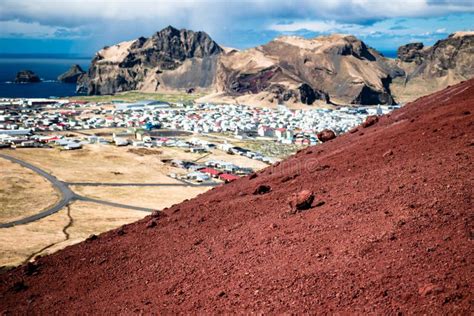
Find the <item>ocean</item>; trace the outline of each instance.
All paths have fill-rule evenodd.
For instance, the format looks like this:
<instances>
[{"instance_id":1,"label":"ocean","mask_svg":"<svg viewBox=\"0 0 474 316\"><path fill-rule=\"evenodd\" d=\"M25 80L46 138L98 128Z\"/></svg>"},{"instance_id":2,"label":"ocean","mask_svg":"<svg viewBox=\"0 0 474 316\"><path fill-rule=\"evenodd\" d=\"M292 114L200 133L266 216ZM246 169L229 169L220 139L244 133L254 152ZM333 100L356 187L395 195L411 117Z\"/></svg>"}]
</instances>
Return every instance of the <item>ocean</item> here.
<instances>
[{"instance_id":1,"label":"ocean","mask_svg":"<svg viewBox=\"0 0 474 316\"><path fill-rule=\"evenodd\" d=\"M36 98L59 97L72 96L76 95L75 89L77 85L58 82L57 77L68 70L74 64L79 64L86 72L92 58L63 56L40 56L42 57L9 55L7 56L0 56L0 98L5 97L17 98L21 97L26 98ZM31 70L35 73L42 79L42 83L14 84L16 73L21 70Z\"/></svg>"}]
</instances>

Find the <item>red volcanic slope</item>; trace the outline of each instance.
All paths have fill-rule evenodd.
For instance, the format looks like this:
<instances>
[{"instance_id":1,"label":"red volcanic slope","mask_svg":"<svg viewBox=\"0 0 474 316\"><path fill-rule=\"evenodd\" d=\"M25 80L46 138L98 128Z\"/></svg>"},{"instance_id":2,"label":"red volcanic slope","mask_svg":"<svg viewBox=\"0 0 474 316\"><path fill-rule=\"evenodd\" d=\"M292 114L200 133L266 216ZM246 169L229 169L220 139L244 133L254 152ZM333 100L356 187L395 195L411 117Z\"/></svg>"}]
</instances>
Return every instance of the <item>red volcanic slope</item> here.
<instances>
[{"instance_id":1,"label":"red volcanic slope","mask_svg":"<svg viewBox=\"0 0 474 316\"><path fill-rule=\"evenodd\" d=\"M16 314L31 313L105 314L110 313L191 313L306 312L317 313L348 312L378 314L411 313L433 313L472 314L474 310L473 286L474 282L474 215L472 202L474 134L474 79L418 100L382 118L372 126L358 129L329 142L303 150L276 166L265 169L256 176L247 177L214 189L166 210L165 215L154 218L156 225L151 224L151 216L121 229L114 230L36 261L33 265L18 268L0 276L0 311ZM302 190L311 190L317 195L310 210L290 213L288 198ZM270 189L255 190L260 185L269 185Z\"/></svg>"}]
</instances>

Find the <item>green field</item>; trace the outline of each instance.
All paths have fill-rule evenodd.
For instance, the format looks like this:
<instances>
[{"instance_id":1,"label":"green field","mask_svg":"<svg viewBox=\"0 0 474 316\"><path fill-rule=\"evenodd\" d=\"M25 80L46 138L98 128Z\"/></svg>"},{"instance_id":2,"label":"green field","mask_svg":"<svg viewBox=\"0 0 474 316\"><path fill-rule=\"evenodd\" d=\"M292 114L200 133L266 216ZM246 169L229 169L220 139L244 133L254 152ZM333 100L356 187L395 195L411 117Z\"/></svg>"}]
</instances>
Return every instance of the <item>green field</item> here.
<instances>
[{"instance_id":1,"label":"green field","mask_svg":"<svg viewBox=\"0 0 474 316\"><path fill-rule=\"evenodd\" d=\"M128 92L119 93L112 95L105 95L83 96L77 96L71 97L71 99L84 101L97 102L108 102L120 100L121 101L132 102L142 100L157 100L175 103L178 102L186 103L194 100L203 96L203 94L195 93L191 94L185 93L149 93L137 91L130 91Z\"/></svg>"}]
</instances>

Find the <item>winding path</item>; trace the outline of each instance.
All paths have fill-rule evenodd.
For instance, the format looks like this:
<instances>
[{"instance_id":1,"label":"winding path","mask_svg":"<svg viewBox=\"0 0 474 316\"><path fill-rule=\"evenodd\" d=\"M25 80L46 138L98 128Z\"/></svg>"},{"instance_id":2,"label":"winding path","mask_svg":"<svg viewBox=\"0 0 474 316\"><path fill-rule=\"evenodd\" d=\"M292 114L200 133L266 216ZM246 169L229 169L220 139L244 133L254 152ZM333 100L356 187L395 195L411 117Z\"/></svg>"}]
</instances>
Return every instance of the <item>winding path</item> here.
<instances>
[{"instance_id":1,"label":"winding path","mask_svg":"<svg viewBox=\"0 0 474 316\"><path fill-rule=\"evenodd\" d=\"M4 154L0 154L0 158L2 158L18 164L33 171L48 180L59 192L61 196L60 200L54 205L44 210L37 214L13 221L4 223L0 223L0 228L8 228L18 225L27 224L38 220L53 214L59 211L72 202L77 200L111 206L115 207L147 212L152 212L154 209L145 208L136 206L128 205L91 198L79 195L70 189L69 185L86 186L115 186L119 187L124 186L134 186L139 187L154 186L158 187L165 186L215 186L219 184L193 184L182 181L182 183L98 183L84 183L64 182L59 180L54 176L47 172L39 168L20 159Z\"/></svg>"}]
</instances>

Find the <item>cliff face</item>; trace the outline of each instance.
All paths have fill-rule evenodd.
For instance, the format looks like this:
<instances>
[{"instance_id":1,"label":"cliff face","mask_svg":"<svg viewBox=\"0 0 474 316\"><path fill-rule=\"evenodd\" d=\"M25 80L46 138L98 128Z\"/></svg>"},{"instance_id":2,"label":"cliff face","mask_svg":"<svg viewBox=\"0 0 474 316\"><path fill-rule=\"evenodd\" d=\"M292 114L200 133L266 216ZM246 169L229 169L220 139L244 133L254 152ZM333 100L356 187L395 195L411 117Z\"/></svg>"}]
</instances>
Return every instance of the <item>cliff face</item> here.
<instances>
[{"instance_id":1,"label":"cliff face","mask_svg":"<svg viewBox=\"0 0 474 316\"><path fill-rule=\"evenodd\" d=\"M474 32L459 32L450 35L447 39L441 40L437 42L431 47L425 47L420 43L413 43L405 45L399 48L398 53L398 66L405 70L405 76L395 79L392 87L397 99L401 100L405 99L409 100L438 90L463 80L471 79L474 75Z\"/></svg>"},{"instance_id":2,"label":"cliff face","mask_svg":"<svg viewBox=\"0 0 474 316\"><path fill-rule=\"evenodd\" d=\"M311 104L318 99L326 102L329 98L336 103L371 104L393 104L388 85L390 76L403 72L395 66L389 65L386 59L377 52L369 48L361 41L352 36L333 35L311 39L305 39L297 37L281 37L265 45L252 49L240 52L234 52L224 55L220 58L219 71L216 84L220 90L238 98L243 94L254 94L256 99L265 100L272 102L300 102L306 104Z\"/></svg>"},{"instance_id":3,"label":"cliff face","mask_svg":"<svg viewBox=\"0 0 474 316\"><path fill-rule=\"evenodd\" d=\"M214 68L216 61L215 56L223 51L206 33L183 30L178 30L170 26L148 38L140 38L136 40L122 43L100 50L93 59L87 75L81 77L78 83L78 90L90 94L112 94L118 92L132 90L139 90L156 91L160 88L165 89L207 87L213 82ZM168 77L168 72L173 74L172 78Z\"/></svg>"},{"instance_id":4,"label":"cliff face","mask_svg":"<svg viewBox=\"0 0 474 316\"><path fill-rule=\"evenodd\" d=\"M298 37L280 37L264 45L242 51L222 48L205 33L168 27L148 38L141 38L102 49L96 55L87 74L78 79L78 90L90 94L111 94L128 90L157 91L202 91L210 94L201 101L220 101L275 105L279 103L296 104L334 103L339 104L391 104L420 96L473 76L473 33L456 33L430 47L424 47L422 43L413 43L399 47L397 60L386 58L354 36L335 35L306 39Z\"/></svg>"}]
</instances>

